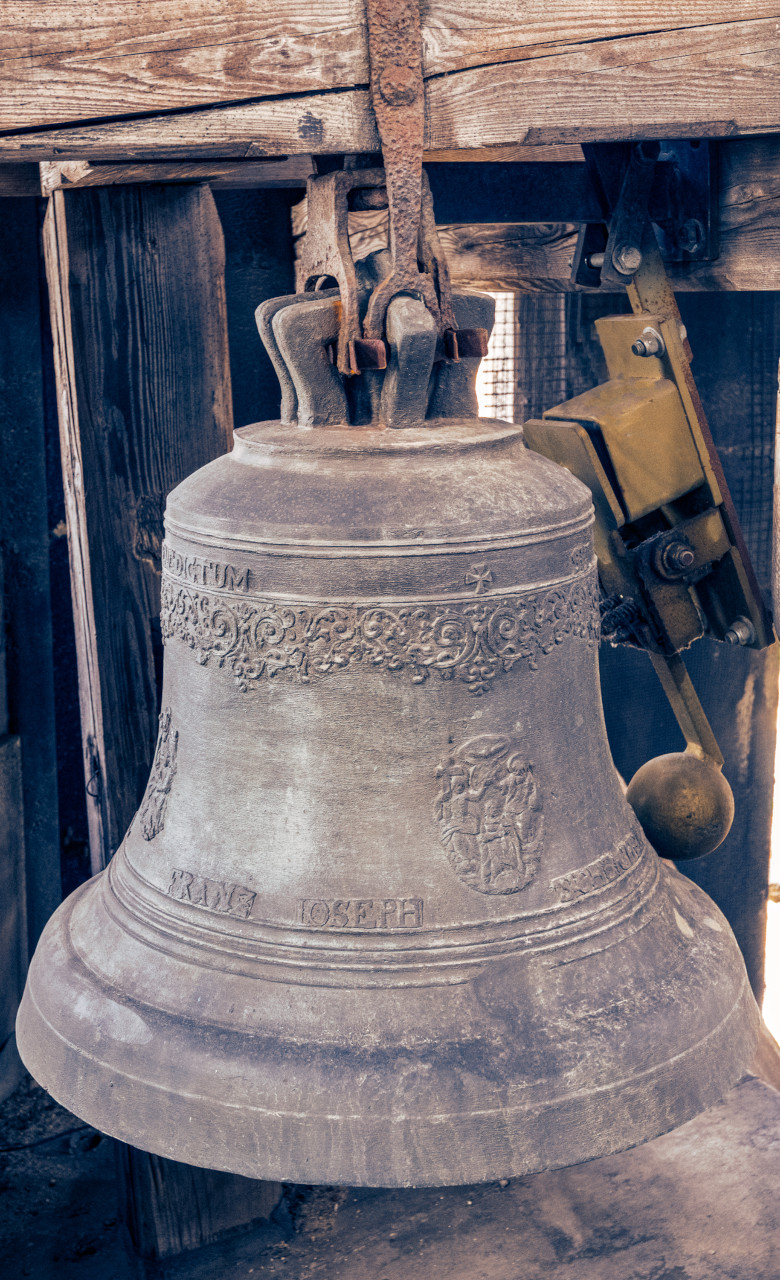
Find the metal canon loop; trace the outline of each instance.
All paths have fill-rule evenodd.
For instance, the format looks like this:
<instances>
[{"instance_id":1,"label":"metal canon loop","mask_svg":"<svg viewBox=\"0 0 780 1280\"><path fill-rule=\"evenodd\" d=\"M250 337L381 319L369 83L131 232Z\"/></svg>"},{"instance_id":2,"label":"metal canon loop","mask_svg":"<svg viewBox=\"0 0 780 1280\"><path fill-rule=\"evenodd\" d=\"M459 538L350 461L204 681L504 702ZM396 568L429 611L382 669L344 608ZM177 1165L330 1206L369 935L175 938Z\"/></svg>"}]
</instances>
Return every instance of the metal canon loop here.
<instances>
[{"instance_id":1,"label":"metal canon loop","mask_svg":"<svg viewBox=\"0 0 780 1280\"><path fill-rule=\"evenodd\" d=\"M337 347L337 368L342 375L352 376L366 369L386 369L387 360L385 334L388 306L400 294L419 298L435 322L440 341L437 358L455 362L465 357L480 358L487 353L488 333L483 329L457 329L449 273L436 231L430 188L422 167L424 112L420 19L417 0L367 0L371 92L384 158L384 168L342 170L309 179L307 190L308 229L299 258L299 283L304 291L312 290L323 277L332 277L338 284L342 308ZM353 207L388 207L391 270L373 289L361 324L359 288L348 236L350 200ZM385 188L385 197L372 189Z\"/></svg>"},{"instance_id":2,"label":"metal canon loop","mask_svg":"<svg viewBox=\"0 0 780 1280\"><path fill-rule=\"evenodd\" d=\"M487 351L487 333L483 330L459 331L453 312L449 273L436 233L430 189L422 169L424 130L424 97L419 0L366 0L371 96L383 150L389 213L389 239L393 270L374 290L370 298L364 324L364 338L370 342L382 339L388 305L399 293L418 296L438 324L445 359L457 361L464 355L483 357Z\"/></svg>"}]
</instances>

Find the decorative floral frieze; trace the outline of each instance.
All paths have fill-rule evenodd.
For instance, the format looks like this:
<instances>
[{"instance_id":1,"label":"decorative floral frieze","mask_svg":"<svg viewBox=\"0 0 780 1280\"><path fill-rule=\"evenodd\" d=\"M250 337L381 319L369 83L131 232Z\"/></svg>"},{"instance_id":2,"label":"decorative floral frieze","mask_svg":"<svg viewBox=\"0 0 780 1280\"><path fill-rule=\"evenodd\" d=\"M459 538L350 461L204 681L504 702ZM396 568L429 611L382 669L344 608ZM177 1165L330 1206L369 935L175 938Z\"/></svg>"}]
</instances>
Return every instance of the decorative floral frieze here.
<instances>
[{"instance_id":1,"label":"decorative floral frieze","mask_svg":"<svg viewBox=\"0 0 780 1280\"><path fill-rule=\"evenodd\" d=\"M164 640L180 639L193 650L199 662L227 668L243 691L282 673L302 682L355 665L407 673L414 684L424 682L431 674L463 682L473 694L485 693L500 673L512 670L519 662L535 670L540 657L571 637L597 644L599 631L598 585L594 572L540 591L510 595L483 594L470 600L385 606L284 604L256 599L244 599L198 590L164 576L162 591L162 630Z\"/></svg>"}]
</instances>

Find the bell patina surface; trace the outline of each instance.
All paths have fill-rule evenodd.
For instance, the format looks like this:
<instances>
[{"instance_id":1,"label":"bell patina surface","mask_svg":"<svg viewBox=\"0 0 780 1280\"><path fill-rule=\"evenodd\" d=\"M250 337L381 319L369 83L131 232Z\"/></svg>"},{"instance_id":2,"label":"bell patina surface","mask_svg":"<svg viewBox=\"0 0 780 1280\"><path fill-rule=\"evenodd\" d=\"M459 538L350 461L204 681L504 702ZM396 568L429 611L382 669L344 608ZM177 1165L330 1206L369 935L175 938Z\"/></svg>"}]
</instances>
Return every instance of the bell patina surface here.
<instances>
[{"instance_id":1,"label":"bell patina surface","mask_svg":"<svg viewBox=\"0 0 780 1280\"><path fill-rule=\"evenodd\" d=\"M429 418L404 430L259 424L238 431L233 452L186 479L168 498L163 566L164 686L157 753L142 805L109 869L74 893L51 920L33 961L18 1026L19 1049L32 1074L64 1105L109 1135L178 1160L266 1179L383 1186L461 1183L525 1174L617 1151L666 1131L719 1099L751 1063L759 1018L734 937L712 901L652 851L622 793L605 737L597 674L599 604L589 491L561 467L525 448L521 428L495 420Z\"/></svg>"}]
</instances>

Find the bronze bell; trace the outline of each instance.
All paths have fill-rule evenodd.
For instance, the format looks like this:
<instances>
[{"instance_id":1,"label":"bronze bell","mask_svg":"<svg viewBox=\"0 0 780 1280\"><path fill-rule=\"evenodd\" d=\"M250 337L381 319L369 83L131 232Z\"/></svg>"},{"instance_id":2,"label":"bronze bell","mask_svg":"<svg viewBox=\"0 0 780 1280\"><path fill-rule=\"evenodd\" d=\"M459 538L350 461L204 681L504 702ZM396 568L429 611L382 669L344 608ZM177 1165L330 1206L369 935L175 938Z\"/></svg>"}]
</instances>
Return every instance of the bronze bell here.
<instances>
[{"instance_id":1,"label":"bronze bell","mask_svg":"<svg viewBox=\"0 0 780 1280\"><path fill-rule=\"evenodd\" d=\"M171 1158L269 1180L384 1186L454 1184L521 1175L619 1151L670 1129L721 1098L751 1064L759 1019L737 946L725 919L701 890L655 854L622 794L606 741L597 674L599 611L590 493L562 467L526 449L520 426L476 417L473 360L433 365L436 339L408 297L390 304L388 373L362 373L363 407L346 397L325 352L338 326L336 303L327 295L315 301L266 304L259 318L278 366L288 368L286 417L293 418L318 378L321 429L267 421L238 431L232 452L189 477L168 498L163 568L164 691L157 752L143 803L109 868L69 897L49 923L32 964L18 1025L19 1050L32 1073L60 1102L107 1134ZM318 362L306 387L296 363L296 313ZM459 323L479 323L485 300L455 299ZM380 405L394 369L405 374Z\"/></svg>"}]
</instances>

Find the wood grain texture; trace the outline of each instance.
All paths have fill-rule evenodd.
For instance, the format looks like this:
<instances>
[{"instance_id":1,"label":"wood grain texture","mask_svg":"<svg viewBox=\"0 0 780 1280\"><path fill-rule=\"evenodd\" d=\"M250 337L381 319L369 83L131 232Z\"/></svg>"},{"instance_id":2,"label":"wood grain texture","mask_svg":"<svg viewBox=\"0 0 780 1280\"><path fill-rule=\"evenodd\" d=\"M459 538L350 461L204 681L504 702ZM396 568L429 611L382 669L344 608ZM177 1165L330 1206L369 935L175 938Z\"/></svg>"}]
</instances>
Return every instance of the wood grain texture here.
<instances>
[{"instance_id":1,"label":"wood grain texture","mask_svg":"<svg viewBox=\"0 0 780 1280\"><path fill-rule=\"evenodd\" d=\"M366 90L345 90L328 93L276 99L252 104L105 123L86 124L74 127L53 127L40 133L0 134L0 161L86 160L120 162L149 159L174 160L252 158L290 154L378 150L379 141Z\"/></svg>"},{"instance_id":2,"label":"wood grain texture","mask_svg":"<svg viewBox=\"0 0 780 1280\"><path fill-rule=\"evenodd\" d=\"M428 81L426 89L428 127L426 141L429 148L494 145L521 142L580 142L614 137L711 136L770 131L780 125L780 98L777 93L777 64L780 53L780 34L776 17L727 23L576 45L535 59L480 67Z\"/></svg>"},{"instance_id":3,"label":"wood grain texture","mask_svg":"<svg viewBox=\"0 0 780 1280\"><path fill-rule=\"evenodd\" d=\"M516 6L499 0L422 0L424 67L426 77L490 63L546 58L560 51L602 42L609 46L628 37L673 33L682 48L695 28L715 27L732 22L740 8L724 0L675 0L651 9L641 0L606 0L598 5L588 0L527 0ZM780 11L776 0L750 2L750 19L775 19Z\"/></svg>"},{"instance_id":4,"label":"wood grain texture","mask_svg":"<svg viewBox=\"0 0 780 1280\"><path fill-rule=\"evenodd\" d=\"M14 165L0 166L0 194L3 193L3 169L33 169L42 194L46 197L56 190L70 190L74 188L149 183L203 182L217 188L305 188L307 177L314 172L312 156L299 155L282 160L223 162L154 162L143 164L92 164L88 161L58 163L45 161L39 165Z\"/></svg>"},{"instance_id":5,"label":"wood grain texture","mask_svg":"<svg viewBox=\"0 0 780 1280\"><path fill-rule=\"evenodd\" d=\"M22 792L21 742L18 736L5 735L0 721L0 855L0 968L3 978L0 988L0 1103L12 1092L21 1077L18 1054L15 1048L14 1027L27 969L28 949L26 907L24 840L24 816Z\"/></svg>"},{"instance_id":6,"label":"wood grain texture","mask_svg":"<svg viewBox=\"0 0 780 1280\"><path fill-rule=\"evenodd\" d=\"M233 1228L268 1220L282 1197L282 1184L251 1179L223 1172L194 1167L116 1143L120 1214L128 1230L134 1250L142 1259L155 1260L174 1256L207 1244Z\"/></svg>"},{"instance_id":7,"label":"wood grain texture","mask_svg":"<svg viewBox=\"0 0 780 1280\"><path fill-rule=\"evenodd\" d=\"M38 166L31 163L0 164L0 197L34 197L40 194Z\"/></svg>"},{"instance_id":8,"label":"wood grain texture","mask_svg":"<svg viewBox=\"0 0 780 1280\"><path fill-rule=\"evenodd\" d=\"M298 0L252 3L248 0L111 0L97 5L93 0L5 0L0 45L0 81L3 87L0 128L15 128L78 119L184 108L217 102L305 92L367 83L367 57L361 0L338 0L317 9Z\"/></svg>"},{"instance_id":9,"label":"wood grain texture","mask_svg":"<svg viewBox=\"0 0 780 1280\"><path fill-rule=\"evenodd\" d=\"M5 0L0 45L0 129L31 127L75 120L167 110L365 85L368 79L364 3L360 0L337 0L323 9L299 0L255 4L233 0L112 0L98 6L91 0ZM650 12L641 0L610 0L597 6L585 0L562 0L553 6L543 0L528 0L517 14L498 0L425 0L422 6L423 62L426 77L448 76L455 71L505 62L546 61L555 56L575 57L592 45L604 65L634 64L630 41L662 42L664 34L682 48L702 31L721 39L718 29L732 24L734 6L723 0L681 0ZM750 22L757 28L778 18L777 0L757 0L751 5Z\"/></svg>"},{"instance_id":10,"label":"wood grain texture","mask_svg":"<svg viewBox=\"0 0 780 1280\"><path fill-rule=\"evenodd\" d=\"M377 141L366 90L365 43L360 0L346 0L324 19L301 0L288 0L247 20L248 9L231 10L240 30L234 41L223 26L228 1L176 4L182 23L161 34L160 23L170 20L174 0L158 7L163 17L150 23L150 5L109 5L97 31L90 2L31 7L29 0L10 0L6 7L16 19L7 57L0 64L4 92L0 109L0 160L218 158L376 149ZM592 6L581 0L546 9L536 0L527 17L507 25L494 2L443 8L426 13L426 146L431 150L578 142L619 137L714 136L767 132L780 127L777 63L780 58L780 5L752 5L750 17L738 21L726 5L687 0L650 17L639 4ZM42 10L66 15L56 40L74 42L59 55L48 30L34 36L34 52L25 45L23 16Z\"/></svg>"},{"instance_id":11,"label":"wood grain texture","mask_svg":"<svg viewBox=\"0 0 780 1280\"><path fill-rule=\"evenodd\" d=\"M0 482L0 570L4 597L2 622L8 722L6 731L0 713L0 733L7 731L20 738L28 934L31 954L44 925L61 900L60 851L50 577L50 538L46 467L45 361L42 343L41 274L38 201L30 197L13 197L0 202ZM0 827L6 818L0 802Z\"/></svg>"},{"instance_id":12,"label":"wood grain texture","mask_svg":"<svg viewBox=\"0 0 780 1280\"><path fill-rule=\"evenodd\" d=\"M715 261L674 267L667 269L676 291L763 291L780 290L780 138L738 139L719 144L720 181L720 255ZM454 279L462 287L535 291L573 291L569 269L576 245L577 228L572 224L484 224L441 227L440 234Z\"/></svg>"},{"instance_id":13,"label":"wood grain texture","mask_svg":"<svg viewBox=\"0 0 780 1280\"><path fill-rule=\"evenodd\" d=\"M159 676L159 566L165 494L191 471L226 450L232 429L224 292L224 255L220 224L207 186L161 186L54 193L47 223L47 269L50 285L77 649L92 862L96 871L111 856L130 822L145 787L156 736Z\"/></svg>"}]
</instances>

